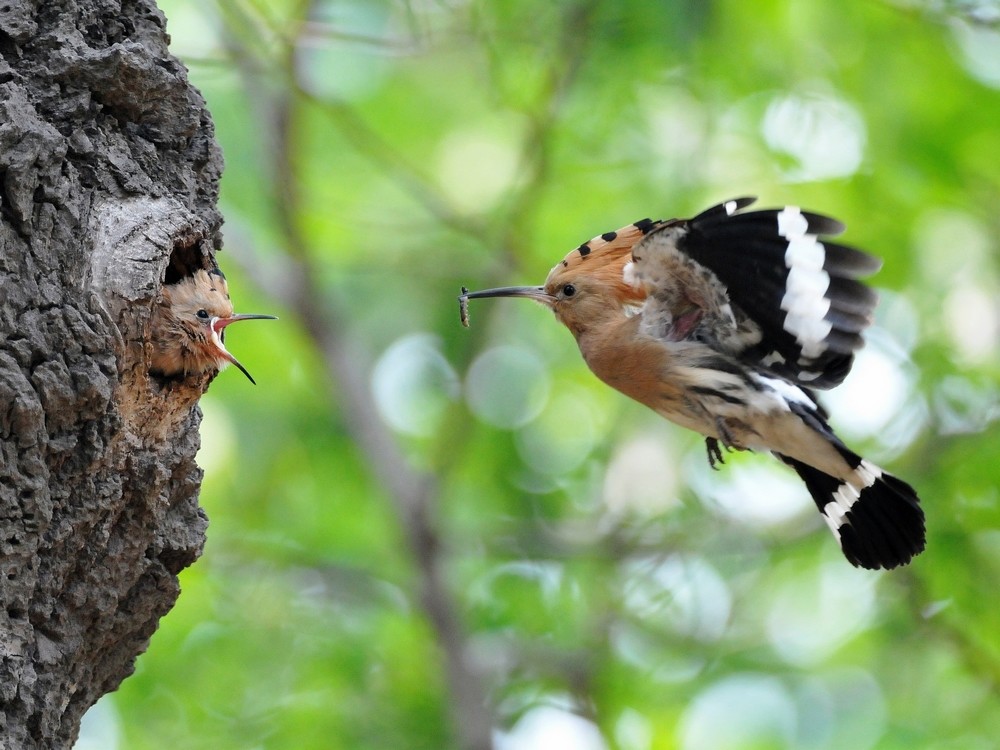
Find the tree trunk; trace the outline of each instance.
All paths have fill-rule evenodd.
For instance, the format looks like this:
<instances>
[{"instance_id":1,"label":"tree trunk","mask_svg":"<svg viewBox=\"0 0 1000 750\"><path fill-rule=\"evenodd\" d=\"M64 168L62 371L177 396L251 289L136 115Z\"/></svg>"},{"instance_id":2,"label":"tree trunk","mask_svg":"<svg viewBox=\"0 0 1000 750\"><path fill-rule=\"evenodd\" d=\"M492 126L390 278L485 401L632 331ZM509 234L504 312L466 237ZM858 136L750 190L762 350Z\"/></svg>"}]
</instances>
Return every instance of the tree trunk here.
<instances>
[{"instance_id":1,"label":"tree trunk","mask_svg":"<svg viewBox=\"0 0 1000 750\"><path fill-rule=\"evenodd\" d=\"M203 99L188 83L184 67L168 53L164 18L151 0L5 0L0 11L0 463L0 749L72 747L84 711L132 672L134 661L179 593L176 574L200 556L207 520L196 501L202 474L195 463L200 415L196 403L208 380L163 383L148 375L147 327L161 285L212 263L221 224L215 205L222 161Z\"/></svg>"}]
</instances>

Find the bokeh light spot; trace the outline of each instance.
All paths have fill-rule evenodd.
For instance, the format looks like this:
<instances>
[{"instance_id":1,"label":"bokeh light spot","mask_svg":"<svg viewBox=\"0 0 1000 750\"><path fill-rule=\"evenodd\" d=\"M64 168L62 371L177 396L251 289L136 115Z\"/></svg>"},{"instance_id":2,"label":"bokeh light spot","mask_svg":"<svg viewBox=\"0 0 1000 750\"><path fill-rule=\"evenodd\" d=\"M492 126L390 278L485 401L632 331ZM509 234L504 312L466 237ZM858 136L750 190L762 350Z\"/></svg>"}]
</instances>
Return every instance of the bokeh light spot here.
<instances>
[{"instance_id":1,"label":"bokeh light spot","mask_svg":"<svg viewBox=\"0 0 1000 750\"><path fill-rule=\"evenodd\" d=\"M616 513L631 511L648 514L666 511L678 505L676 459L671 455L667 438L659 433L633 437L616 450L609 463L605 475L603 497L609 511Z\"/></svg>"},{"instance_id":2,"label":"bokeh light spot","mask_svg":"<svg viewBox=\"0 0 1000 750\"><path fill-rule=\"evenodd\" d=\"M598 728L592 722L568 710L552 706L538 706L530 710L518 720L510 732L498 736L496 744L497 750L553 750L557 748L564 748L576 750L605 750L607 746Z\"/></svg>"},{"instance_id":3,"label":"bokeh light spot","mask_svg":"<svg viewBox=\"0 0 1000 750\"><path fill-rule=\"evenodd\" d=\"M796 706L789 692L776 677L751 673L740 673L721 679L698 694L683 715L679 730L682 750L742 750L755 747L793 747L797 728Z\"/></svg>"},{"instance_id":4,"label":"bokeh light spot","mask_svg":"<svg viewBox=\"0 0 1000 750\"><path fill-rule=\"evenodd\" d=\"M991 25L980 23L970 23L957 18L951 25L953 35L958 47L960 60L968 72L983 84L1000 90L1000 31L996 27L997 19L993 17Z\"/></svg>"},{"instance_id":5,"label":"bokeh light spot","mask_svg":"<svg viewBox=\"0 0 1000 750\"><path fill-rule=\"evenodd\" d=\"M544 408L549 398L550 381L546 366L533 351L522 347L507 345L489 349L478 357L469 368L465 385L466 400L472 412L480 419L497 427L511 429L523 426L538 416Z\"/></svg>"},{"instance_id":6,"label":"bokeh light spot","mask_svg":"<svg viewBox=\"0 0 1000 750\"><path fill-rule=\"evenodd\" d=\"M760 528L767 528L787 522L810 506L807 494L796 474L772 460L768 461L758 460L731 463L723 474L706 470L691 474L691 482L698 496L707 499L712 507L732 519Z\"/></svg>"},{"instance_id":7,"label":"bokeh light spot","mask_svg":"<svg viewBox=\"0 0 1000 750\"><path fill-rule=\"evenodd\" d=\"M636 561L626 566L625 601L627 608L639 618L653 618L668 622L674 630L683 635L709 641L718 639L726 631L732 606L732 597L724 580L710 564L699 557L683 557L678 555L662 560L655 558Z\"/></svg>"},{"instance_id":8,"label":"bokeh light spot","mask_svg":"<svg viewBox=\"0 0 1000 750\"><path fill-rule=\"evenodd\" d=\"M483 132L457 131L446 136L441 143L438 169L440 177L440 184L448 191L450 199L458 206L467 211L482 211L499 200L517 182L519 161L517 150L509 140Z\"/></svg>"},{"instance_id":9,"label":"bokeh light spot","mask_svg":"<svg viewBox=\"0 0 1000 750\"><path fill-rule=\"evenodd\" d=\"M870 572L853 568L838 559L821 567L792 571L787 569L788 577L777 587L767 620L767 633L773 648L789 663L800 665L811 665L824 660L850 638L870 626L875 606L874 586L877 579Z\"/></svg>"},{"instance_id":10,"label":"bokeh light spot","mask_svg":"<svg viewBox=\"0 0 1000 750\"><path fill-rule=\"evenodd\" d=\"M549 400L540 414L517 434L517 449L525 463L540 473L556 476L567 473L579 467L589 456L599 437L595 416L585 399L578 393L560 390Z\"/></svg>"},{"instance_id":11,"label":"bokeh light spot","mask_svg":"<svg viewBox=\"0 0 1000 750\"><path fill-rule=\"evenodd\" d=\"M877 434L886 427L912 395L915 384L910 376L901 368L901 358L894 358L886 348L880 345L879 338L873 331L868 337L868 345L857 352L851 373L841 385L821 396L822 403L836 416L837 429L848 439L866 438Z\"/></svg>"},{"instance_id":12,"label":"bokeh light spot","mask_svg":"<svg viewBox=\"0 0 1000 750\"><path fill-rule=\"evenodd\" d=\"M200 428L201 442L197 455L197 463L204 471L207 479L222 471L235 460L237 439L236 432L232 419L223 403L208 393L199 402L203 417Z\"/></svg>"},{"instance_id":13,"label":"bokeh light spot","mask_svg":"<svg viewBox=\"0 0 1000 750\"><path fill-rule=\"evenodd\" d=\"M376 364L372 376L372 387L377 407L383 419L397 431L416 436L426 436L434 433L449 402L457 398L459 391L458 377L439 349L439 338L427 333L417 333L402 337L387 348Z\"/></svg>"},{"instance_id":14,"label":"bokeh light spot","mask_svg":"<svg viewBox=\"0 0 1000 750\"><path fill-rule=\"evenodd\" d=\"M866 138L864 122L857 110L845 101L827 96L809 96L783 95L775 98L765 112L762 128L764 137L770 148L793 158L797 165L786 172L787 180L808 181L850 176L861 166Z\"/></svg>"}]
</instances>

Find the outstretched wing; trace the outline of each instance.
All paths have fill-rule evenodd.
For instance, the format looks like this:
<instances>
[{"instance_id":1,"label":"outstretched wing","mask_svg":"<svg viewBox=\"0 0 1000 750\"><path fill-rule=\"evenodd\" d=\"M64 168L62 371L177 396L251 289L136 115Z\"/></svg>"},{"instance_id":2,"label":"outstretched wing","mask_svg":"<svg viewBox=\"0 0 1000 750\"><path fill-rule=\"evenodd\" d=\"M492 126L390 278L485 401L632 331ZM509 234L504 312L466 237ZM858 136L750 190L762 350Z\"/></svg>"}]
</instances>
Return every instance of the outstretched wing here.
<instances>
[{"instance_id":1,"label":"outstretched wing","mask_svg":"<svg viewBox=\"0 0 1000 750\"><path fill-rule=\"evenodd\" d=\"M700 308L698 324L686 332L740 359L803 386L828 389L840 383L851 370L854 352L864 344L860 333L870 324L878 295L856 279L879 270L880 260L859 250L819 239L844 231L839 221L793 207L738 213L755 199L742 197L713 207L691 219L660 222L633 248L633 264L625 270L628 277L646 288L649 319L673 320L672 335L686 333L678 323L692 320L686 305Z\"/></svg>"},{"instance_id":2,"label":"outstretched wing","mask_svg":"<svg viewBox=\"0 0 1000 750\"><path fill-rule=\"evenodd\" d=\"M681 251L679 247L688 230L683 220L655 222L653 231L633 247L632 260L622 271L626 282L642 290L645 300L641 310L640 332L665 341L695 340L705 343L717 350L736 357L762 340L761 328L730 302L727 288L713 271Z\"/></svg>"}]
</instances>

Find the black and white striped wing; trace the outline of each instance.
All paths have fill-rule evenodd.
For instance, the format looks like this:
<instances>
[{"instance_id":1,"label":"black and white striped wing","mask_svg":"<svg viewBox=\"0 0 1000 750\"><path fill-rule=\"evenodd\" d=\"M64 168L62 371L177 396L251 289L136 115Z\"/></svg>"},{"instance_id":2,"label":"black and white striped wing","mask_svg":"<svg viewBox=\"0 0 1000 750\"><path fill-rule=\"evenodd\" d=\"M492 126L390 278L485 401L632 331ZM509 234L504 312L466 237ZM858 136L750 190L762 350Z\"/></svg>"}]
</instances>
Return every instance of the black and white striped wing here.
<instances>
[{"instance_id":1,"label":"black and white striped wing","mask_svg":"<svg viewBox=\"0 0 1000 750\"><path fill-rule=\"evenodd\" d=\"M623 268L623 279L634 287L641 289L646 297L641 310L640 333L666 341L696 340L732 357L739 357L742 352L762 341L762 330L738 308L732 305L726 287L714 272L679 249L688 231L685 221L655 222L651 231L632 248L632 261Z\"/></svg>"},{"instance_id":2,"label":"black and white striped wing","mask_svg":"<svg viewBox=\"0 0 1000 750\"><path fill-rule=\"evenodd\" d=\"M852 365L854 352L863 345L862 332L871 322L878 295L856 279L877 271L881 265L880 259L853 248L829 242L823 236L841 234L844 225L831 218L790 207L739 213L756 199L741 198L715 206L678 226L683 227L675 239L676 249L713 273L725 287L732 305L759 327L760 338L737 354L740 359L803 386L819 388L835 387L846 377Z\"/></svg>"}]
</instances>

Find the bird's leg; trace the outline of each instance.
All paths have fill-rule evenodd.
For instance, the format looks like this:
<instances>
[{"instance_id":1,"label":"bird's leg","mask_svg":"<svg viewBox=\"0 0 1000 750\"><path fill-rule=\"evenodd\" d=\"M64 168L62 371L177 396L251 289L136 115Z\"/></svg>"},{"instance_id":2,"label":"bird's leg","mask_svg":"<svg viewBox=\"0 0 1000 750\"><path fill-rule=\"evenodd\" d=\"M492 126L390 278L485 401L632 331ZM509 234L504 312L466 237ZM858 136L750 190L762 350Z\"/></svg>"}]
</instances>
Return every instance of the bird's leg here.
<instances>
[{"instance_id":1,"label":"bird's leg","mask_svg":"<svg viewBox=\"0 0 1000 750\"><path fill-rule=\"evenodd\" d=\"M720 445L728 452L735 450L747 450L744 446L738 443L732 432L726 419L722 417L716 417L715 421L718 437L706 437L706 445L710 465L713 469L717 468L716 463L725 463ZM739 426L746 429L745 425L737 419L736 422Z\"/></svg>"},{"instance_id":2,"label":"bird's leg","mask_svg":"<svg viewBox=\"0 0 1000 750\"><path fill-rule=\"evenodd\" d=\"M727 451L731 451L735 448L739 449L740 447L736 442L725 419L721 417L717 417L715 421L717 430L719 434L719 439Z\"/></svg>"},{"instance_id":3,"label":"bird's leg","mask_svg":"<svg viewBox=\"0 0 1000 750\"><path fill-rule=\"evenodd\" d=\"M724 464L725 462L723 454L720 447L718 439L711 437L705 437L708 459L710 466L713 470L719 470L717 464Z\"/></svg>"}]
</instances>

